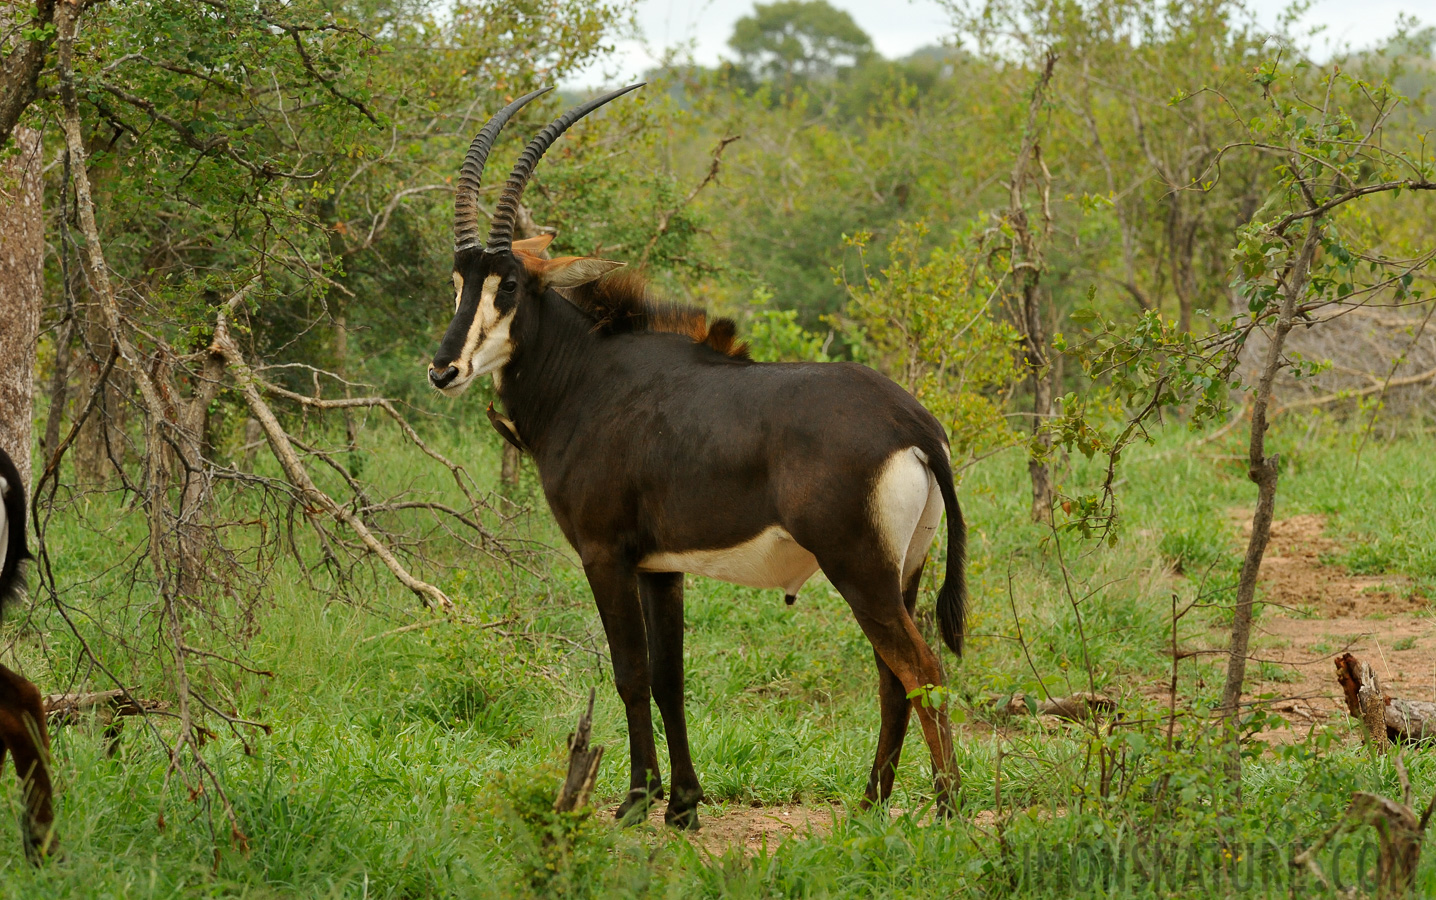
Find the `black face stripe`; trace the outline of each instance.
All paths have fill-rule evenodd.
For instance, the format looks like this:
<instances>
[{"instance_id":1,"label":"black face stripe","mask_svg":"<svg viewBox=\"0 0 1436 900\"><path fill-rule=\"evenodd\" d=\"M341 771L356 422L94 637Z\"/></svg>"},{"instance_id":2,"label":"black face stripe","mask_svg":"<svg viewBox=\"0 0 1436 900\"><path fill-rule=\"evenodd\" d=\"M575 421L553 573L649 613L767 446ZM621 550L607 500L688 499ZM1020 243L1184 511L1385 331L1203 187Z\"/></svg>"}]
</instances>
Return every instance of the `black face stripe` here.
<instances>
[{"instance_id":1,"label":"black face stripe","mask_svg":"<svg viewBox=\"0 0 1436 900\"><path fill-rule=\"evenodd\" d=\"M433 360L433 367L441 370L456 363L462 354L469 330L477 313L481 291L473 289L466 280L463 294L458 310L452 319L442 339Z\"/></svg>"},{"instance_id":2,"label":"black face stripe","mask_svg":"<svg viewBox=\"0 0 1436 900\"><path fill-rule=\"evenodd\" d=\"M457 308L432 360L432 367L437 370L460 364L483 299L484 286L491 278L498 277L498 289L494 299L494 305L500 319L513 315L519 303L519 294L526 290L530 280L519 261L510 252L496 254L469 250L455 255L454 274L462 282ZM479 334L478 346L482 346L489 334Z\"/></svg>"}]
</instances>

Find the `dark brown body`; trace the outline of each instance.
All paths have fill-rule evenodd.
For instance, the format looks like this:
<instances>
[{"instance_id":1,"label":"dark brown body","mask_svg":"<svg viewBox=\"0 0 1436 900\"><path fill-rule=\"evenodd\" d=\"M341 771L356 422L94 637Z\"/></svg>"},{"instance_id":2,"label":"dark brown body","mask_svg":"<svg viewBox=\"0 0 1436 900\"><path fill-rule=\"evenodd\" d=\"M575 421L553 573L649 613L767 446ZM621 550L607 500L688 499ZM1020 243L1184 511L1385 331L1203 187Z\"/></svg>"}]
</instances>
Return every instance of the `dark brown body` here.
<instances>
[{"instance_id":1,"label":"dark brown body","mask_svg":"<svg viewBox=\"0 0 1436 900\"><path fill-rule=\"evenodd\" d=\"M552 235L513 240L523 191L544 151L577 120L642 85L630 85L585 102L554 119L524 147L495 206L486 243L479 240L477 191L488 154L505 123L544 90L518 97L493 115L469 146L455 193L455 313L427 372L432 386L454 397L485 374L493 374L509 418L490 412L490 420L508 442L532 452L549 503L566 537L578 551L605 629L629 727L631 780L620 817L663 794L649 700L656 701L665 723L673 772L668 823L695 828L702 793L689 753L683 707L683 573L693 572L757 587L782 587L789 598L820 567L847 601L876 652L882 725L865 798L869 802L887 798L910 715L916 710L932 760L940 810L951 812L958 777L943 696L941 667L912 620L922 568L944 512L948 520L948 567L935 607L943 640L960 654L963 630L965 533L941 425L912 397L871 370L848 364L764 364L749 360L729 320L709 324L700 310L655 302L637 278L611 274L622 262L588 257L544 257Z\"/></svg>"},{"instance_id":2,"label":"dark brown body","mask_svg":"<svg viewBox=\"0 0 1436 900\"><path fill-rule=\"evenodd\" d=\"M26 811L22 822L27 854L35 862L54 852L53 831L53 793L49 765L49 743L43 699L33 683L6 667L0 665L0 764L8 750L22 784ZM8 533L3 564L0 568L0 609L17 594L22 582L21 565L29 556L25 538L26 526L24 487L11 458L0 448L0 477L5 483L0 515Z\"/></svg>"},{"instance_id":3,"label":"dark brown body","mask_svg":"<svg viewBox=\"0 0 1436 900\"><path fill-rule=\"evenodd\" d=\"M872 509L875 485L886 462L912 447L926 455L950 518L949 575L939 603L944 635L955 651L960 649L964 530L952 486L945 437L939 423L904 390L871 370L854 364L766 364L726 355L684 333L605 333L591 313L549 289L520 302L510 330L515 351L499 373L499 393L518 437L532 454L556 521L581 558L610 644L616 683L628 713L632 787L622 812L662 793L649 701L654 699L664 720L673 767L668 821L694 828L701 789L690 757L683 710L683 571L643 571L643 563L657 555L728 549L777 526L808 552L847 601L873 645L879 670L882 725L866 797L869 802L887 798L911 711L917 710L935 769L939 799L948 809L957 780L946 712L907 699L912 690L942 683L941 667L912 622L922 564L905 573L884 552Z\"/></svg>"}]
</instances>

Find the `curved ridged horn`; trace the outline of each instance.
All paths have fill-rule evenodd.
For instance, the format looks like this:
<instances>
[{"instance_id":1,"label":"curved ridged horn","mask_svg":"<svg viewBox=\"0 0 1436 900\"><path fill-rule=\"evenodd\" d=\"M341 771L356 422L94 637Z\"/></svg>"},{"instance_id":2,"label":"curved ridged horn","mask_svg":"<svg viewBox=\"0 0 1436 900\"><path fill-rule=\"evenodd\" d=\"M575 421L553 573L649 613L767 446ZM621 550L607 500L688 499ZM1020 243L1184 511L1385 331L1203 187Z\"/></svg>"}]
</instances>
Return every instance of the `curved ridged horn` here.
<instances>
[{"instance_id":1,"label":"curved ridged horn","mask_svg":"<svg viewBox=\"0 0 1436 900\"><path fill-rule=\"evenodd\" d=\"M507 251L511 245L519 202L527 183L539 160L554 141L579 119L614 99L640 87L646 83L636 83L593 99L565 113L547 126L527 145L509 176L495 210L486 248L489 253Z\"/></svg>"},{"instance_id":2,"label":"curved ridged horn","mask_svg":"<svg viewBox=\"0 0 1436 900\"><path fill-rule=\"evenodd\" d=\"M477 194L487 157L499 132L514 114L529 102L552 89L552 87L536 90L517 99L493 115L473 140L462 165L455 193L455 252L479 246L481 241L478 226Z\"/></svg>"}]
</instances>

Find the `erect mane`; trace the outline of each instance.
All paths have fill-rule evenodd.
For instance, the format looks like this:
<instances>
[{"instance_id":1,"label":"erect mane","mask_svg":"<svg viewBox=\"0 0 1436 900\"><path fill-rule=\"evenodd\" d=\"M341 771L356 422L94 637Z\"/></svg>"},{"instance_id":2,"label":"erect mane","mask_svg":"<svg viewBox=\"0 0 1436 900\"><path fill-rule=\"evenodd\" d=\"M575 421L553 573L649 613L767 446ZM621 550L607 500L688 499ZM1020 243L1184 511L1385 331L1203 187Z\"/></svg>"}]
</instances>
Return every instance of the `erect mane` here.
<instances>
[{"instance_id":1,"label":"erect mane","mask_svg":"<svg viewBox=\"0 0 1436 900\"><path fill-rule=\"evenodd\" d=\"M578 307L594 317L596 331L606 334L637 333L672 333L688 336L696 343L704 344L728 357L745 360L750 358L747 344L737 340L736 323L725 317L709 322L706 312L699 307L659 299L652 294L645 279L637 273L620 271L580 286L566 290L565 295Z\"/></svg>"}]
</instances>

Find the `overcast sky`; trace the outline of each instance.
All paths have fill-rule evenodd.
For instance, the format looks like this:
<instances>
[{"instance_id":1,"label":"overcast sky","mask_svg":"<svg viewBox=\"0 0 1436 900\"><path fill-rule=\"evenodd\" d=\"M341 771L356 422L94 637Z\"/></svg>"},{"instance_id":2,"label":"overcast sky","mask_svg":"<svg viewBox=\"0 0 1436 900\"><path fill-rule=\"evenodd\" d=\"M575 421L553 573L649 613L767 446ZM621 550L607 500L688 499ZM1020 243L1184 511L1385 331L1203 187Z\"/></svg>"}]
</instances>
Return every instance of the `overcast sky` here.
<instances>
[{"instance_id":1,"label":"overcast sky","mask_svg":"<svg viewBox=\"0 0 1436 900\"><path fill-rule=\"evenodd\" d=\"M570 83L576 87L634 79L651 66L666 47L691 45L696 62L710 66L731 55L726 44L736 21L751 12L754 0L639 0L637 16L643 39L620 42L617 52L603 64L581 74ZM830 0L836 6L846 10L873 39L878 51L888 58L901 57L924 45L938 43L952 32L942 8L931 0ZM1424 25L1436 21L1436 11L1427 0L1316 0L1302 21L1306 26L1325 25L1324 34L1316 39L1317 49L1330 49L1333 45L1368 46L1390 35L1401 12L1420 15L1423 8L1432 10L1422 17ZM1273 24L1288 0L1249 0L1263 23Z\"/></svg>"}]
</instances>

